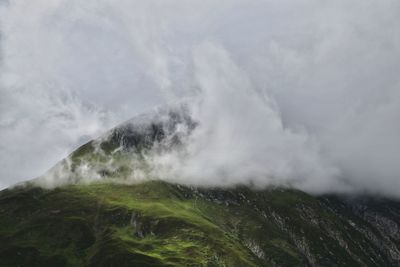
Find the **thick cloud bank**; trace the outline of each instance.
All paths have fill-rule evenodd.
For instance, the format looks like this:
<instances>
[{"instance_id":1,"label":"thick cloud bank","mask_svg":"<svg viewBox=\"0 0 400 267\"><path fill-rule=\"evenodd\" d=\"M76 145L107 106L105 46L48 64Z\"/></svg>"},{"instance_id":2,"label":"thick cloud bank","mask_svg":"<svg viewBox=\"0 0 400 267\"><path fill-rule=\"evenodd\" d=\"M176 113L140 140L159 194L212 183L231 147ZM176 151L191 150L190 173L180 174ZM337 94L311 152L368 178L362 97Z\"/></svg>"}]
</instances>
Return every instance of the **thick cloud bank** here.
<instances>
[{"instance_id":1,"label":"thick cloud bank","mask_svg":"<svg viewBox=\"0 0 400 267\"><path fill-rule=\"evenodd\" d=\"M228 185L239 183L291 185L310 192L345 191L363 191L399 196L400 188L400 123L400 30L400 1L311 1L166 1L91 0L85 1L66 0L46 1L11 0L1 6L0 139L0 183L8 184L38 175L77 146L127 118L156 106L185 99L199 125L189 137L184 151L177 151L157 156L154 161L166 178L206 185Z\"/></svg>"},{"instance_id":2,"label":"thick cloud bank","mask_svg":"<svg viewBox=\"0 0 400 267\"><path fill-rule=\"evenodd\" d=\"M197 98L189 100L188 111L194 121L198 124L195 129L185 136L183 149L176 149L160 155L156 153L149 156L159 177L185 183L189 182L198 185L211 185L224 186L244 183L262 187L270 185L290 185L310 191L319 192L328 188L333 185L337 186L335 178L337 171L333 166L329 166L320 153L318 147L304 130L294 130L284 126L279 113L268 96L255 91L248 76L235 64L227 52L221 48L211 43L204 43L194 49L194 78L200 91ZM186 129L181 132L188 133Z\"/></svg>"}]
</instances>

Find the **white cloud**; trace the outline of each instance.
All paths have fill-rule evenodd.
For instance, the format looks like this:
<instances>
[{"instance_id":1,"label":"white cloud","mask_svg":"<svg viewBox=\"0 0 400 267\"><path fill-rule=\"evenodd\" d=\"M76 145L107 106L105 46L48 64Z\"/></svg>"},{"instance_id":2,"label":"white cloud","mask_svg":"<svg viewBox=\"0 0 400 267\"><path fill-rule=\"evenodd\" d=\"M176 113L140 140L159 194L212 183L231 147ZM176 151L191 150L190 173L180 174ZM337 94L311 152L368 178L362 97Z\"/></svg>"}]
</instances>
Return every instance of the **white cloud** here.
<instances>
[{"instance_id":1,"label":"white cloud","mask_svg":"<svg viewBox=\"0 0 400 267\"><path fill-rule=\"evenodd\" d=\"M392 0L378 1L345 1L325 2L309 0L291 1L167 1L89 0L84 2L75 0L39 1L15 0L1 8L1 33L0 142L1 182L8 184L38 175L78 145L115 124L154 106L186 96L195 97L198 109L196 115L201 124L188 148L193 157L186 160L183 172L200 182L223 182L199 177L201 173L212 177L221 172L234 173L227 183L251 180L258 184L273 183L289 183L310 191L341 190L344 183L348 189L374 191L398 196L400 168L398 154L400 130L398 122L400 101L399 97L400 43L400 2ZM211 157L214 168L207 167Z\"/></svg>"},{"instance_id":2,"label":"white cloud","mask_svg":"<svg viewBox=\"0 0 400 267\"><path fill-rule=\"evenodd\" d=\"M292 185L313 192L320 192L329 188L333 185L339 187L335 178L338 171L327 163L319 153L316 145L305 131L294 131L283 126L280 115L267 95L261 95L255 91L248 77L232 60L227 52L222 48L209 42L200 45L194 49L194 66L195 78L200 89L199 95L195 102L190 104L193 119L200 124L188 138L184 149L165 154L160 157L153 155L158 175L163 177L181 182L202 185L217 185L222 186L246 183L251 183L257 186L278 185Z\"/></svg>"}]
</instances>

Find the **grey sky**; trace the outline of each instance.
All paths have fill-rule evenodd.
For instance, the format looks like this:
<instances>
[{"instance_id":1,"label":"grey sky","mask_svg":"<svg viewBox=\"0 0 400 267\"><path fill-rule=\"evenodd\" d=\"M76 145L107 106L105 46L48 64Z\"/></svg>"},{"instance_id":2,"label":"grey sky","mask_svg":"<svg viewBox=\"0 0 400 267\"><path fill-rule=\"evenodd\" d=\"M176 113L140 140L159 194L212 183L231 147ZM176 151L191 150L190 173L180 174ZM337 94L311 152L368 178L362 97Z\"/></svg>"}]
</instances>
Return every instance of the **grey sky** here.
<instances>
[{"instance_id":1,"label":"grey sky","mask_svg":"<svg viewBox=\"0 0 400 267\"><path fill-rule=\"evenodd\" d=\"M1 8L0 143L0 183L6 186L41 174L79 145L130 117L159 105L197 94L212 101L200 108L213 111L217 117L201 113L205 129L215 130L217 136L231 129L239 134L219 150L198 151L194 144L193 153L197 156L204 157L230 151L233 143L250 136L254 143L243 141L243 148L235 159L224 159L224 166L237 172L232 166L244 159L254 163L254 168L242 176L270 173L259 169L261 165L285 165L291 176L310 176L299 187L314 190L331 187L344 179L350 188L397 195L400 190L399 121L400 113L400 1L310 1L165 1L91 0L85 1L69 0L45 1L14 0ZM228 95L241 95L242 87L248 87L269 103L268 108L282 127L282 131L269 131L270 126L256 109L249 109L250 100L226 102ZM234 70L248 82L232 91L217 85L225 85L234 78L229 70ZM241 124L245 126L250 117L266 127L253 130L259 134L237 131ZM257 150L262 140L276 140L274 151L266 144ZM219 56L199 64L199 59L214 52ZM239 110L248 110L248 117L228 115ZM220 129L213 118L232 122ZM219 71L224 77L214 77L212 71L205 73L203 68ZM194 161L204 165L201 158L193 157ZM197 178L192 169L186 174ZM294 134L289 141L282 136ZM211 92L207 86L215 86Z\"/></svg>"}]
</instances>

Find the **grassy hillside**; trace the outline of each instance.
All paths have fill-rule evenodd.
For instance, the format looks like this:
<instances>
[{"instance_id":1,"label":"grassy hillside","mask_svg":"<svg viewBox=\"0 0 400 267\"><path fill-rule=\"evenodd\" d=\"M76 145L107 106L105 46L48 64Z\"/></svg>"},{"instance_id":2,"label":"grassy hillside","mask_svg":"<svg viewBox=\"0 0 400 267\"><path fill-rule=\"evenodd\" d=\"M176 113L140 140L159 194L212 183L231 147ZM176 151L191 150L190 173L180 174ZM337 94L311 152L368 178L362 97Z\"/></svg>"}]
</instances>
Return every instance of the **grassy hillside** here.
<instances>
[{"instance_id":1,"label":"grassy hillside","mask_svg":"<svg viewBox=\"0 0 400 267\"><path fill-rule=\"evenodd\" d=\"M182 146L181 134L175 129L184 123L189 131L197 125L181 112L171 112L164 116L152 115L138 117L112 130L103 137L85 144L56 166L47 174L31 183L0 192L0 266L91 266L95 267L108 266L226 266L230 267L259 266L400 266L400 202L364 197L353 199L335 196L315 197L299 191L277 188L258 191L245 186L225 189L197 188L151 180L151 167L146 160L149 156L148 151L167 151ZM143 174L147 182L133 184Z\"/></svg>"},{"instance_id":2,"label":"grassy hillside","mask_svg":"<svg viewBox=\"0 0 400 267\"><path fill-rule=\"evenodd\" d=\"M88 185L72 185L50 190L29 186L5 190L0 193L0 266L319 266L397 266L398 260L399 234L396 230L400 207L398 203L378 200L361 201L343 201L335 197L316 198L298 191L280 189L257 191L244 187L229 190L192 188L155 181L130 186L105 183L96 183ZM383 211L382 207L386 208L385 214L376 216L375 224L363 215L378 210ZM392 226L392 234L386 224ZM357 212L357 208L364 210Z\"/></svg>"}]
</instances>

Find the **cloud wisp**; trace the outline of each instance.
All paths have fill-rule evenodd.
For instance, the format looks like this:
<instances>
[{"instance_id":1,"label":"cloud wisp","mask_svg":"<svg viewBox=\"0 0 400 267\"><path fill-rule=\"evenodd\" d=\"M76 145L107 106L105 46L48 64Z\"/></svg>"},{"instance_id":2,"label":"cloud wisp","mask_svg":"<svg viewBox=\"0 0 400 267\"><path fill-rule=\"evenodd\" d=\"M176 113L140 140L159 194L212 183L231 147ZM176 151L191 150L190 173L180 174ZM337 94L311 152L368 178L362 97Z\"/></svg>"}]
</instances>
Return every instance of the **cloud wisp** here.
<instances>
[{"instance_id":1,"label":"cloud wisp","mask_svg":"<svg viewBox=\"0 0 400 267\"><path fill-rule=\"evenodd\" d=\"M190 113L199 125L187 139L185 149L156 156L153 160L166 179L203 185L227 185L246 183L258 185L289 185L311 192L366 192L400 196L400 157L398 153L400 146L400 79L398 75L400 68L400 3L396 1L336 1L332 3L317 1L189 1L106 1L39 1L15 0L1 6L0 144L1 182L6 185L39 175L79 145L130 117L159 105L183 100L190 102Z\"/></svg>"}]
</instances>

